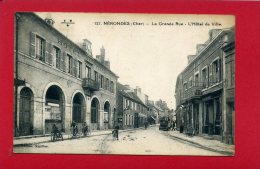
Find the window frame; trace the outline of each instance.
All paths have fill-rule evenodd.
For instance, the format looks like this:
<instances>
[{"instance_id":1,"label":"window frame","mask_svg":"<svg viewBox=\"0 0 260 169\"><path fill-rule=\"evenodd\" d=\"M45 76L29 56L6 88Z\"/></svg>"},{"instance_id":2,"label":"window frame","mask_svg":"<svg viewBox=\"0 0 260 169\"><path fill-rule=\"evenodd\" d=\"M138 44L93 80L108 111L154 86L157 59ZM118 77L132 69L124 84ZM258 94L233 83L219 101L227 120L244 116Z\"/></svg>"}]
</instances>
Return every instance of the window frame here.
<instances>
[{"instance_id":1,"label":"window frame","mask_svg":"<svg viewBox=\"0 0 260 169\"><path fill-rule=\"evenodd\" d=\"M61 65L61 49L58 47L54 45L52 45L54 58L53 60L55 60L55 65L53 62L53 66L58 69L60 69ZM57 57L57 53L58 55L58 60Z\"/></svg>"},{"instance_id":2,"label":"window frame","mask_svg":"<svg viewBox=\"0 0 260 169\"><path fill-rule=\"evenodd\" d=\"M45 58L46 44L46 39L39 35L40 34L35 34L35 58L43 62L45 62ZM38 39L42 42L41 45L41 50L42 56L41 54L42 60L38 54L38 48L39 50L38 46L37 41L38 43Z\"/></svg>"}]
</instances>

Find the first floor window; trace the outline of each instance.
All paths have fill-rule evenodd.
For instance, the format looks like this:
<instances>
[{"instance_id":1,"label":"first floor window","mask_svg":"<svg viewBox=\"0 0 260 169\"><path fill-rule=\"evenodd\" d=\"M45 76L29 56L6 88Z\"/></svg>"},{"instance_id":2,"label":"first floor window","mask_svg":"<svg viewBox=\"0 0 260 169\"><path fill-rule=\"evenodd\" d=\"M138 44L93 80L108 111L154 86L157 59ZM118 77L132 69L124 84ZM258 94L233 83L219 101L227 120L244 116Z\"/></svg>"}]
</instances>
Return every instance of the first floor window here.
<instances>
[{"instance_id":1,"label":"first floor window","mask_svg":"<svg viewBox=\"0 0 260 169\"><path fill-rule=\"evenodd\" d=\"M104 88L104 77L105 76L101 75L101 88Z\"/></svg>"},{"instance_id":2,"label":"first floor window","mask_svg":"<svg viewBox=\"0 0 260 169\"><path fill-rule=\"evenodd\" d=\"M206 68L202 70L202 77L203 87L206 87L207 81L207 73Z\"/></svg>"},{"instance_id":3,"label":"first floor window","mask_svg":"<svg viewBox=\"0 0 260 169\"><path fill-rule=\"evenodd\" d=\"M42 61L44 61L45 47L45 40L42 38L38 36L36 36L36 58Z\"/></svg>"},{"instance_id":4,"label":"first floor window","mask_svg":"<svg viewBox=\"0 0 260 169\"><path fill-rule=\"evenodd\" d=\"M77 72L78 78L81 78L82 76L82 62L78 61L77 64L78 64L77 68L78 66L78 74Z\"/></svg>"},{"instance_id":5,"label":"first floor window","mask_svg":"<svg viewBox=\"0 0 260 169\"><path fill-rule=\"evenodd\" d=\"M110 83L110 90L113 94L114 92L114 82L112 80Z\"/></svg>"},{"instance_id":6,"label":"first floor window","mask_svg":"<svg viewBox=\"0 0 260 169\"><path fill-rule=\"evenodd\" d=\"M60 53L60 49L54 46L53 49L53 56L54 54L53 64L56 68L60 69L60 58L61 60L60 56L61 58Z\"/></svg>"},{"instance_id":7,"label":"first floor window","mask_svg":"<svg viewBox=\"0 0 260 169\"><path fill-rule=\"evenodd\" d=\"M72 56L68 55L67 56L68 63L67 67L68 73L72 74L72 70L73 60Z\"/></svg>"},{"instance_id":8,"label":"first floor window","mask_svg":"<svg viewBox=\"0 0 260 169\"><path fill-rule=\"evenodd\" d=\"M107 77L106 82L106 89L109 90L109 79Z\"/></svg>"},{"instance_id":9,"label":"first floor window","mask_svg":"<svg viewBox=\"0 0 260 169\"><path fill-rule=\"evenodd\" d=\"M85 71L86 75L86 78L91 78L91 71L90 67L86 66L86 73Z\"/></svg>"}]
</instances>

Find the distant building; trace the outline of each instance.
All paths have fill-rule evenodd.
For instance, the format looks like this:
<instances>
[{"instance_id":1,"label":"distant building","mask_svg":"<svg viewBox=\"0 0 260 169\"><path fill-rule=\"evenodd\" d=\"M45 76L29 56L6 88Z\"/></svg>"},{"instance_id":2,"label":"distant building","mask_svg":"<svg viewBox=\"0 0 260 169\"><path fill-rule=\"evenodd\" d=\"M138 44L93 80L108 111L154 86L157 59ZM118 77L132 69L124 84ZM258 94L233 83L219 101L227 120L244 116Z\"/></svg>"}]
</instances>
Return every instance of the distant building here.
<instances>
[{"instance_id":1,"label":"distant building","mask_svg":"<svg viewBox=\"0 0 260 169\"><path fill-rule=\"evenodd\" d=\"M161 100L155 101L155 105L159 111L159 118L166 117L168 117L168 119L171 115L171 111L168 107L166 102L160 99Z\"/></svg>"},{"instance_id":2,"label":"distant building","mask_svg":"<svg viewBox=\"0 0 260 169\"><path fill-rule=\"evenodd\" d=\"M147 121L147 117L148 109L147 105L138 97L135 90L129 87L131 86L127 85L123 85L119 83L117 83L117 111L116 115L117 121L121 129L142 127L144 126L144 122Z\"/></svg>"},{"instance_id":3,"label":"distant building","mask_svg":"<svg viewBox=\"0 0 260 169\"><path fill-rule=\"evenodd\" d=\"M101 130L113 127L114 123L114 115L116 107L116 87L118 76L110 70L109 61L105 61L105 50L102 46L101 53L97 58L92 57L91 42L85 38L81 47L77 45L53 27L54 21L49 18L44 20L33 13L16 13L15 34L15 52L14 91L15 95L14 116L14 130L15 136L36 135L51 134L52 125L55 124L66 132L70 132L71 122L75 121L78 125L80 129L83 122L87 122L90 127L94 130Z\"/></svg>"},{"instance_id":4,"label":"distant building","mask_svg":"<svg viewBox=\"0 0 260 169\"><path fill-rule=\"evenodd\" d=\"M197 134L206 134L212 136L213 138L233 144L234 142L234 115L235 111L234 102L235 75L234 71L235 61L235 49L234 28L229 29L217 30L211 30L209 33L209 38L207 42L197 45L197 54L188 56L188 65L177 77L175 93L176 103L176 111L177 129L184 125L184 132L190 132L191 129Z\"/></svg>"},{"instance_id":5,"label":"distant building","mask_svg":"<svg viewBox=\"0 0 260 169\"><path fill-rule=\"evenodd\" d=\"M149 107L148 112L148 122L151 124L158 124L159 122L159 115L162 110L154 104L154 101L150 100L148 100L148 109Z\"/></svg>"}]
</instances>

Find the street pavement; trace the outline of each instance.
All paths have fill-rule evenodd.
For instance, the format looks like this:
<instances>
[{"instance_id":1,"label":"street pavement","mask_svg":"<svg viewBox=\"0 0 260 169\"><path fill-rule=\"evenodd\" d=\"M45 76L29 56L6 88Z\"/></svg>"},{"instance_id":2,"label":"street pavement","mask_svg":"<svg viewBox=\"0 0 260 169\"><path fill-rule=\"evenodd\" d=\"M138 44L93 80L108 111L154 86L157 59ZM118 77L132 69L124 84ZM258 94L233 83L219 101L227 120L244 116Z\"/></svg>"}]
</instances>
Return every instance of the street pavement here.
<instances>
[{"instance_id":1,"label":"street pavement","mask_svg":"<svg viewBox=\"0 0 260 169\"><path fill-rule=\"evenodd\" d=\"M103 131L93 131L90 136L73 139L68 135L64 135L64 141L59 141L51 142L50 136L46 137L16 138L14 140L14 153L48 153L71 154L125 154L148 155L208 155L219 156L234 155L234 145L228 145L216 140L210 140L206 138L198 136L190 137L177 131L159 131L158 126L150 127L146 130L142 128L133 130L121 130L119 134L119 141L112 139L111 130Z\"/></svg>"},{"instance_id":2,"label":"street pavement","mask_svg":"<svg viewBox=\"0 0 260 169\"><path fill-rule=\"evenodd\" d=\"M212 139L207 136L203 137L204 136L189 136L182 133L179 133L179 131L168 131L166 135L167 135L182 142L187 142L195 146L208 150L217 152L228 155L232 155L232 157L235 153L235 146L233 145L229 145L217 140Z\"/></svg>"}]
</instances>

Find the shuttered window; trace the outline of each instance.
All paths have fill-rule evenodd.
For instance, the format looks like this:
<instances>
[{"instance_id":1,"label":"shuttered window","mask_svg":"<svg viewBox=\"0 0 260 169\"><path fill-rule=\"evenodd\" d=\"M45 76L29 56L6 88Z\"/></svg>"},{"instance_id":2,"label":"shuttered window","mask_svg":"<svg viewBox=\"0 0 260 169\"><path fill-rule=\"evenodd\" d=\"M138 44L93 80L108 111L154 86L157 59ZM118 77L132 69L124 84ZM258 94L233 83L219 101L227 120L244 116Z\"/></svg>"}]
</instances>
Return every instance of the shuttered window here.
<instances>
[{"instance_id":1,"label":"shuttered window","mask_svg":"<svg viewBox=\"0 0 260 169\"><path fill-rule=\"evenodd\" d=\"M53 47L53 57L54 55L53 60L53 64L56 68L60 69L60 68L61 62L60 64L61 60L61 55L60 57L61 54L60 49L54 46Z\"/></svg>"},{"instance_id":2,"label":"shuttered window","mask_svg":"<svg viewBox=\"0 0 260 169\"><path fill-rule=\"evenodd\" d=\"M37 35L36 38L36 49L35 47L36 53L36 58L42 61L45 61L45 43L44 39L40 37Z\"/></svg>"},{"instance_id":3,"label":"shuttered window","mask_svg":"<svg viewBox=\"0 0 260 169\"><path fill-rule=\"evenodd\" d=\"M202 76L201 79L202 77L203 87L207 87L207 68L204 68L202 71Z\"/></svg>"},{"instance_id":4,"label":"shuttered window","mask_svg":"<svg viewBox=\"0 0 260 169\"><path fill-rule=\"evenodd\" d=\"M75 77L77 77L77 72L78 74L77 67L77 59L71 59L73 60L72 71L72 75Z\"/></svg>"},{"instance_id":5,"label":"shuttered window","mask_svg":"<svg viewBox=\"0 0 260 169\"><path fill-rule=\"evenodd\" d=\"M36 52L35 54L36 50L35 52L36 48L35 50L36 45L35 41L36 43L36 34L33 32L31 32L30 39L30 55L31 57L36 58Z\"/></svg>"},{"instance_id":6,"label":"shuttered window","mask_svg":"<svg viewBox=\"0 0 260 169\"><path fill-rule=\"evenodd\" d=\"M51 65L53 65L53 51L52 53L53 47L51 43L46 41L45 43L46 43L45 58L45 62Z\"/></svg>"},{"instance_id":7,"label":"shuttered window","mask_svg":"<svg viewBox=\"0 0 260 169\"><path fill-rule=\"evenodd\" d=\"M61 56L60 63L60 69L64 72L66 72L66 64L67 66L66 60L67 52L66 54L65 50Z\"/></svg>"},{"instance_id":8,"label":"shuttered window","mask_svg":"<svg viewBox=\"0 0 260 169\"><path fill-rule=\"evenodd\" d=\"M95 81L98 82L98 72L95 71L94 73L95 75Z\"/></svg>"},{"instance_id":9,"label":"shuttered window","mask_svg":"<svg viewBox=\"0 0 260 169\"><path fill-rule=\"evenodd\" d=\"M30 39L30 53L31 57L36 58L42 61L45 61L45 51L46 45L45 47L46 43L45 40L41 37L37 35L35 34L37 33L31 32Z\"/></svg>"},{"instance_id":10,"label":"shuttered window","mask_svg":"<svg viewBox=\"0 0 260 169\"><path fill-rule=\"evenodd\" d=\"M72 56L68 54L67 55L67 73L68 73L72 74L73 60Z\"/></svg>"},{"instance_id":11,"label":"shuttered window","mask_svg":"<svg viewBox=\"0 0 260 169\"><path fill-rule=\"evenodd\" d=\"M101 88L104 88L104 77L105 76L101 75Z\"/></svg>"},{"instance_id":12,"label":"shuttered window","mask_svg":"<svg viewBox=\"0 0 260 169\"><path fill-rule=\"evenodd\" d=\"M219 60L217 60L213 62L212 67L213 82L215 83L219 81L220 78L219 77L220 74L219 73L220 68L218 67L220 67L219 62Z\"/></svg>"},{"instance_id":13,"label":"shuttered window","mask_svg":"<svg viewBox=\"0 0 260 169\"><path fill-rule=\"evenodd\" d=\"M91 78L91 68L87 66L86 67L85 72L86 70L85 75L86 73L86 78Z\"/></svg>"},{"instance_id":14,"label":"shuttered window","mask_svg":"<svg viewBox=\"0 0 260 169\"><path fill-rule=\"evenodd\" d=\"M77 69L78 67L78 78L81 78L82 76L82 62L78 61L77 63L78 63Z\"/></svg>"},{"instance_id":15,"label":"shuttered window","mask_svg":"<svg viewBox=\"0 0 260 169\"><path fill-rule=\"evenodd\" d=\"M114 82L112 80L110 83L110 90L113 94L114 92Z\"/></svg>"},{"instance_id":16,"label":"shuttered window","mask_svg":"<svg viewBox=\"0 0 260 169\"><path fill-rule=\"evenodd\" d=\"M107 78L106 78L106 90L110 90L109 85L110 87L109 83L109 79Z\"/></svg>"}]
</instances>

